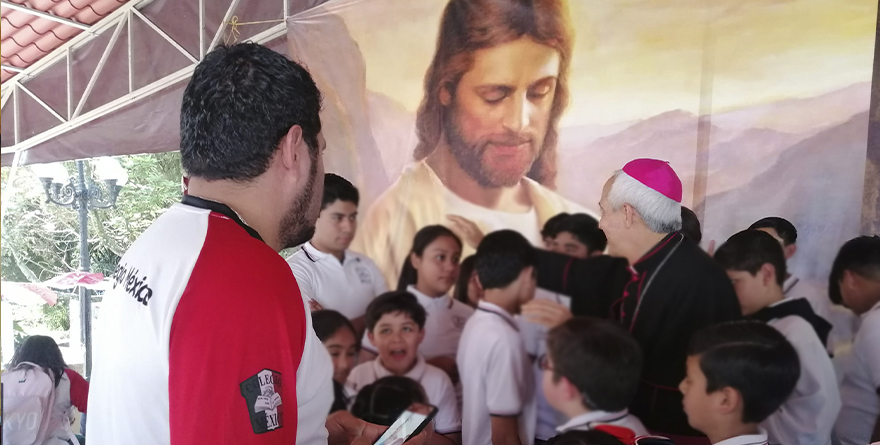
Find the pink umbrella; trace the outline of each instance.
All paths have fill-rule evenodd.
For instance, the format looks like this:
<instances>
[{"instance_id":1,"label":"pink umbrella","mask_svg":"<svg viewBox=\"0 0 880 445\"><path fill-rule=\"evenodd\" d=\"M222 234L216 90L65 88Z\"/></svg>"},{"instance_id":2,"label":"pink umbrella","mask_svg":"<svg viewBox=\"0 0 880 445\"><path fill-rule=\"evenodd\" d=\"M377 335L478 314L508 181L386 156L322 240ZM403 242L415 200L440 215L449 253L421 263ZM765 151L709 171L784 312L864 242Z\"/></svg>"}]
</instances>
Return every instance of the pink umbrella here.
<instances>
[{"instance_id":1,"label":"pink umbrella","mask_svg":"<svg viewBox=\"0 0 880 445\"><path fill-rule=\"evenodd\" d=\"M45 303L54 306L57 302L57 294L46 286L37 283L3 282L0 285L0 294L2 294L2 299L23 305L41 304Z\"/></svg>"},{"instance_id":2,"label":"pink umbrella","mask_svg":"<svg viewBox=\"0 0 880 445\"><path fill-rule=\"evenodd\" d=\"M44 285L58 289L71 289L80 286L90 288L100 286L104 279L103 274L77 271L66 273L53 278L43 283Z\"/></svg>"}]
</instances>

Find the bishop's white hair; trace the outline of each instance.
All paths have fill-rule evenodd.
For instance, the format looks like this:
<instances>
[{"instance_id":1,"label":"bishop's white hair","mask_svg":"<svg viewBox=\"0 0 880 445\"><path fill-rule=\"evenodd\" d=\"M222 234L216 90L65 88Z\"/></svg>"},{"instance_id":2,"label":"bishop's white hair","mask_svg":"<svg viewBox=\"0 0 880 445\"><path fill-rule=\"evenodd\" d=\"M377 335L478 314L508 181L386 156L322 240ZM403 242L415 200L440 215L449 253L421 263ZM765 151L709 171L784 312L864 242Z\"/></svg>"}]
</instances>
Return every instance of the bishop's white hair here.
<instances>
[{"instance_id":1,"label":"bishop's white hair","mask_svg":"<svg viewBox=\"0 0 880 445\"><path fill-rule=\"evenodd\" d=\"M625 204L630 204L642 218L649 229L656 233L668 233L680 230L682 225L681 218L681 204L648 187L621 170L616 170L613 176L614 180L607 199L613 210L618 210Z\"/></svg>"}]
</instances>

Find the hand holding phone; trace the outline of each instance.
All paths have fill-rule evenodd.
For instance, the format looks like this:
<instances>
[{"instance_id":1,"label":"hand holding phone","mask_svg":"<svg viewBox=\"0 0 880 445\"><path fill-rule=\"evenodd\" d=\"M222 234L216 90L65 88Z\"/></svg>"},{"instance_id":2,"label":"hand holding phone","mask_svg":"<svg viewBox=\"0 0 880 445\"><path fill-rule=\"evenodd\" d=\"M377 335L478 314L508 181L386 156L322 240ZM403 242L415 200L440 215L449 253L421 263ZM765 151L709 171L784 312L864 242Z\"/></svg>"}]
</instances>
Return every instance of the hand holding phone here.
<instances>
[{"instance_id":1,"label":"hand holding phone","mask_svg":"<svg viewBox=\"0 0 880 445\"><path fill-rule=\"evenodd\" d=\"M437 407L419 403L414 403L398 417L395 421L373 445L402 445L411 438L418 435L428 426L435 416L437 412Z\"/></svg>"}]
</instances>

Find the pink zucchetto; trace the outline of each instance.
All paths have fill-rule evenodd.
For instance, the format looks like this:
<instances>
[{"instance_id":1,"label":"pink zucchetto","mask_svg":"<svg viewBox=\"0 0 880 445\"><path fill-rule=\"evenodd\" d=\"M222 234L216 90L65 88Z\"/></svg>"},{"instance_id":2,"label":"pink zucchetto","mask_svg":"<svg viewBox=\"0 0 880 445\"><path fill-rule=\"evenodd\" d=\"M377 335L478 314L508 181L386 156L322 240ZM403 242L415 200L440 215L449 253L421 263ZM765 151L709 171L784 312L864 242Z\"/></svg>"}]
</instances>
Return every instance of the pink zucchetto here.
<instances>
[{"instance_id":1,"label":"pink zucchetto","mask_svg":"<svg viewBox=\"0 0 880 445\"><path fill-rule=\"evenodd\" d=\"M632 160L623 167L622 171L646 186L679 203L682 201L682 182L667 161L643 158Z\"/></svg>"}]
</instances>

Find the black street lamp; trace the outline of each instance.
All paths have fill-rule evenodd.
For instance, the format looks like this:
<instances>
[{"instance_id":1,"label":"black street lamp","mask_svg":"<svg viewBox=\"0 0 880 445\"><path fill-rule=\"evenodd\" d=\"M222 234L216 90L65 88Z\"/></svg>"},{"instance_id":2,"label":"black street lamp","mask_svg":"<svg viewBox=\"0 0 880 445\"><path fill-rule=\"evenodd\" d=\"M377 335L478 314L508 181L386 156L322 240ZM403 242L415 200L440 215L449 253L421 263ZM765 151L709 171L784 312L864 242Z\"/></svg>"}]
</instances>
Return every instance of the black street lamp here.
<instances>
[{"instance_id":1,"label":"black street lamp","mask_svg":"<svg viewBox=\"0 0 880 445\"><path fill-rule=\"evenodd\" d=\"M84 161L76 160L77 178L71 177L68 183L54 182L54 177L40 177L48 202L64 207L69 207L78 211L79 217L80 255L80 270L84 272L90 272L90 255L88 245L88 211L92 209L106 209L114 207L122 187L117 179L104 179L101 186L90 178L86 181ZM91 308L90 291L83 286L79 286L81 338L85 353L84 370L85 378L89 378L91 370Z\"/></svg>"}]
</instances>

